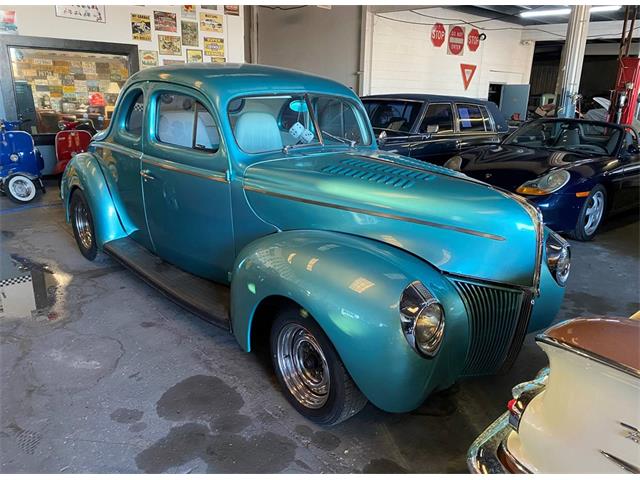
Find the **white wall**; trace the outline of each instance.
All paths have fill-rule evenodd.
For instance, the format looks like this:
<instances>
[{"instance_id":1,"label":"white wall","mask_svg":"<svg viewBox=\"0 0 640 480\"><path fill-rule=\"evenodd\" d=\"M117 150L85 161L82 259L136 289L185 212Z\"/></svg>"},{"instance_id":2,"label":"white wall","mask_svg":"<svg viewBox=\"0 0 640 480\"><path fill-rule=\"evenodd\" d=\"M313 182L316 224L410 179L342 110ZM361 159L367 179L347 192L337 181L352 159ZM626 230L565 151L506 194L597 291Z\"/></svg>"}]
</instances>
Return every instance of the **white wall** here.
<instances>
[{"instance_id":1,"label":"white wall","mask_svg":"<svg viewBox=\"0 0 640 480\"><path fill-rule=\"evenodd\" d=\"M54 5L40 6L2 5L3 10L16 10L16 22L19 35L95 41L132 44L138 45L140 50L158 50L157 34L180 35L181 5L141 6L106 5L106 23L99 23L56 17ZM174 56L159 56L161 65L163 58L179 60L186 58L186 48L203 49L202 37L225 37L225 56L228 62L244 62L244 34L243 9L240 7L240 16L224 15L224 35L211 32L202 32L199 27L200 45L197 47L183 47L182 57ZM132 39L130 20L131 13L150 15L152 23L152 41L141 41ZM153 10L177 13L177 32L157 32L153 24ZM208 13L223 15L223 5L218 5L218 11L202 10ZM195 21L199 22L200 7L196 7L196 17ZM211 57L204 57L206 63ZM186 17L185 20L195 20Z\"/></svg>"},{"instance_id":2,"label":"white wall","mask_svg":"<svg viewBox=\"0 0 640 480\"><path fill-rule=\"evenodd\" d=\"M373 16L372 48L369 86L371 94L390 93L421 93L442 94L481 98L487 98L489 83L525 84L529 82L535 42L521 43L522 27L518 25L499 21L488 21L484 18L466 14L444 8L430 8L417 11L431 16L469 21L485 20L477 24L481 33L485 33L487 38L474 53L466 46L466 36L473 27L461 24L465 29L465 47L462 55L447 55L447 37L441 47L432 46L430 37L432 26L403 23L385 19L378 15ZM422 23L443 23L448 34L448 24L453 24L455 20L435 20L407 11L382 13L386 17ZM464 89L460 67L461 63L478 65L468 90ZM489 29L508 28L509 30L493 31Z\"/></svg>"}]
</instances>

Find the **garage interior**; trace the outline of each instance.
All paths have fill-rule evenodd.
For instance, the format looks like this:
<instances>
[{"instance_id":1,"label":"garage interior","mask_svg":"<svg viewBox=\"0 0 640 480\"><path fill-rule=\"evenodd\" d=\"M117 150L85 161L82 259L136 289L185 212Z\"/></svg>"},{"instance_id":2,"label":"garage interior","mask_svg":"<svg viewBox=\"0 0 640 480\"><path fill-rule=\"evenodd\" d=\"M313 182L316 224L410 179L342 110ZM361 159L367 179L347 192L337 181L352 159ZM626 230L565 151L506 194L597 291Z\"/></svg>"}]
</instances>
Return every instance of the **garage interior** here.
<instances>
[{"instance_id":1,"label":"garage interior","mask_svg":"<svg viewBox=\"0 0 640 480\"><path fill-rule=\"evenodd\" d=\"M513 386L532 379L549 361L530 332L512 368L504 374L462 378L448 389L432 394L416 411L388 414L369 403L361 413L333 427L322 427L304 418L284 399L268 352L242 352L232 334L200 320L103 253L92 263L80 255L61 200L54 139L58 121L76 117L51 94L46 105L38 94L53 85L35 81L38 73L12 70L17 55L42 63L44 49L80 56L73 62L112 65L103 92L94 112L107 129L116 100L128 77L143 68L147 53L158 67L199 55L200 62L255 63L304 71L340 82L359 95L430 94L493 100L513 127L548 103L547 93L567 110L593 108L593 96L610 99L616 83L623 23L631 22L622 9L591 13L582 49L566 42L570 14L545 17L521 17L532 6L375 6L371 5L315 6L269 5L210 10L195 5L193 16L179 6L140 6L106 5L106 22L75 19L50 6L2 5L7 30L0 37L0 119L31 118L27 127L44 159L43 177L46 191L24 206L0 197L0 339L0 472L14 473L467 473L467 451L475 439L505 411ZM629 317L640 309L640 227L638 208L607 218L591 242L571 241L571 275L555 322L580 317ZM212 33L200 29L194 54L184 43L177 54L161 54L157 16L148 40L135 39L131 29L134 15L153 18L156 11L169 12L179 22L219 14L220 26ZM433 45L430 36L435 23L480 29L480 48L456 57ZM634 18L627 56L638 57L639 23ZM459 63L473 64L473 75L465 85ZM563 61L563 49L581 52L580 62ZM578 83L562 82L563 70L577 70ZM203 44L208 37L223 39L223 56L217 42ZM18 93L28 91L26 105ZM56 91L71 87L61 82ZM559 6L537 6L541 11Z\"/></svg>"}]
</instances>

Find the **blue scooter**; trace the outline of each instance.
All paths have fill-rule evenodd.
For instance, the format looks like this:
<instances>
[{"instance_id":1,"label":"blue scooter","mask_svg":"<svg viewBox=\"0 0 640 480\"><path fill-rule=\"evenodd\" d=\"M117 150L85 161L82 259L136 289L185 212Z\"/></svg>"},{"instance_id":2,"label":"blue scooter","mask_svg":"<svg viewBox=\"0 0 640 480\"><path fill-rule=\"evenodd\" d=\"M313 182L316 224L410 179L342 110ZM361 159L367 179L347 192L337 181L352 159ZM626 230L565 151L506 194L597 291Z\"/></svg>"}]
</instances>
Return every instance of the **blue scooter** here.
<instances>
[{"instance_id":1,"label":"blue scooter","mask_svg":"<svg viewBox=\"0 0 640 480\"><path fill-rule=\"evenodd\" d=\"M18 129L25 120L9 122L11 121L0 120L0 192L4 193L14 202L23 204L30 202L35 199L39 189L45 194L45 187L41 177L41 172L44 167L44 162L40 153L34 144L33 137L28 133Z\"/></svg>"}]
</instances>

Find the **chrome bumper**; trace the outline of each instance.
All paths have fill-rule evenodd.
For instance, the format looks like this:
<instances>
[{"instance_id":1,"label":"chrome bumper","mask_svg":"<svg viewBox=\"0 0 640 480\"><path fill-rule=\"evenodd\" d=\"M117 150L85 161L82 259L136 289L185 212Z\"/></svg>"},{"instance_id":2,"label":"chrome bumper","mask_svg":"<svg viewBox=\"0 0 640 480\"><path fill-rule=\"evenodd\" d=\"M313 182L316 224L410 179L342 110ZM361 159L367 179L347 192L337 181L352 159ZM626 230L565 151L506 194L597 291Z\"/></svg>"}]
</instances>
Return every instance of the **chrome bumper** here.
<instances>
[{"instance_id":1,"label":"chrome bumper","mask_svg":"<svg viewBox=\"0 0 640 480\"><path fill-rule=\"evenodd\" d=\"M507 411L495 421L474 441L469 450L467 456L467 465L471 473L484 474L511 473L501 461L498 456L498 451L503 442L507 437L510 431L509 422L509 412Z\"/></svg>"}]
</instances>

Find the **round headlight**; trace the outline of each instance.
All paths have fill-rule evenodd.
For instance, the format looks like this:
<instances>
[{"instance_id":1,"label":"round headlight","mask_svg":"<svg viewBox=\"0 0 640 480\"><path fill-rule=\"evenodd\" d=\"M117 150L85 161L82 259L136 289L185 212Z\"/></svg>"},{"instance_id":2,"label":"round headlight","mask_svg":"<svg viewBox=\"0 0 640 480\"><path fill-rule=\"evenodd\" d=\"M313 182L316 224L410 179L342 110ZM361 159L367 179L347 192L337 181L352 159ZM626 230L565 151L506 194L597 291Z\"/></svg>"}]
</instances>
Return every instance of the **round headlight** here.
<instances>
[{"instance_id":1,"label":"round headlight","mask_svg":"<svg viewBox=\"0 0 640 480\"><path fill-rule=\"evenodd\" d=\"M460 171L462 162L462 158L458 155L451 157L450 159L445 162L444 167L455 171Z\"/></svg>"},{"instance_id":2,"label":"round headlight","mask_svg":"<svg viewBox=\"0 0 640 480\"><path fill-rule=\"evenodd\" d=\"M18 162L19 160L19 155L17 153L13 153L9 155L9 157L10 161L14 162Z\"/></svg>"},{"instance_id":3,"label":"round headlight","mask_svg":"<svg viewBox=\"0 0 640 480\"><path fill-rule=\"evenodd\" d=\"M526 182L515 191L518 193L528 195L546 195L557 191L566 185L569 181L571 176L569 172L565 170L555 170L539 178Z\"/></svg>"},{"instance_id":4,"label":"round headlight","mask_svg":"<svg viewBox=\"0 0 640 480\"><path fill-rule=\"evenodd\" d=\"M557 283L561 286L565 286L570 273L571 253L569 244L561 237L554 232L550 232L547 238L546 247L547 262L549 270L554 277Z\"/></svg>"},{"instance_id":5,"label":"round headlight","mask_svg":"<svg viewBox=\"0 0 640 480\"><path fill-rule=\"evenodd\" d=\"M443 309L428 289L421 282L415 281L404 290L400 300L400 313L403 332L408 342L414 350L424 356L433 357L438 351L442 342L445 322Z\"/></svg>"}]
</instances>

